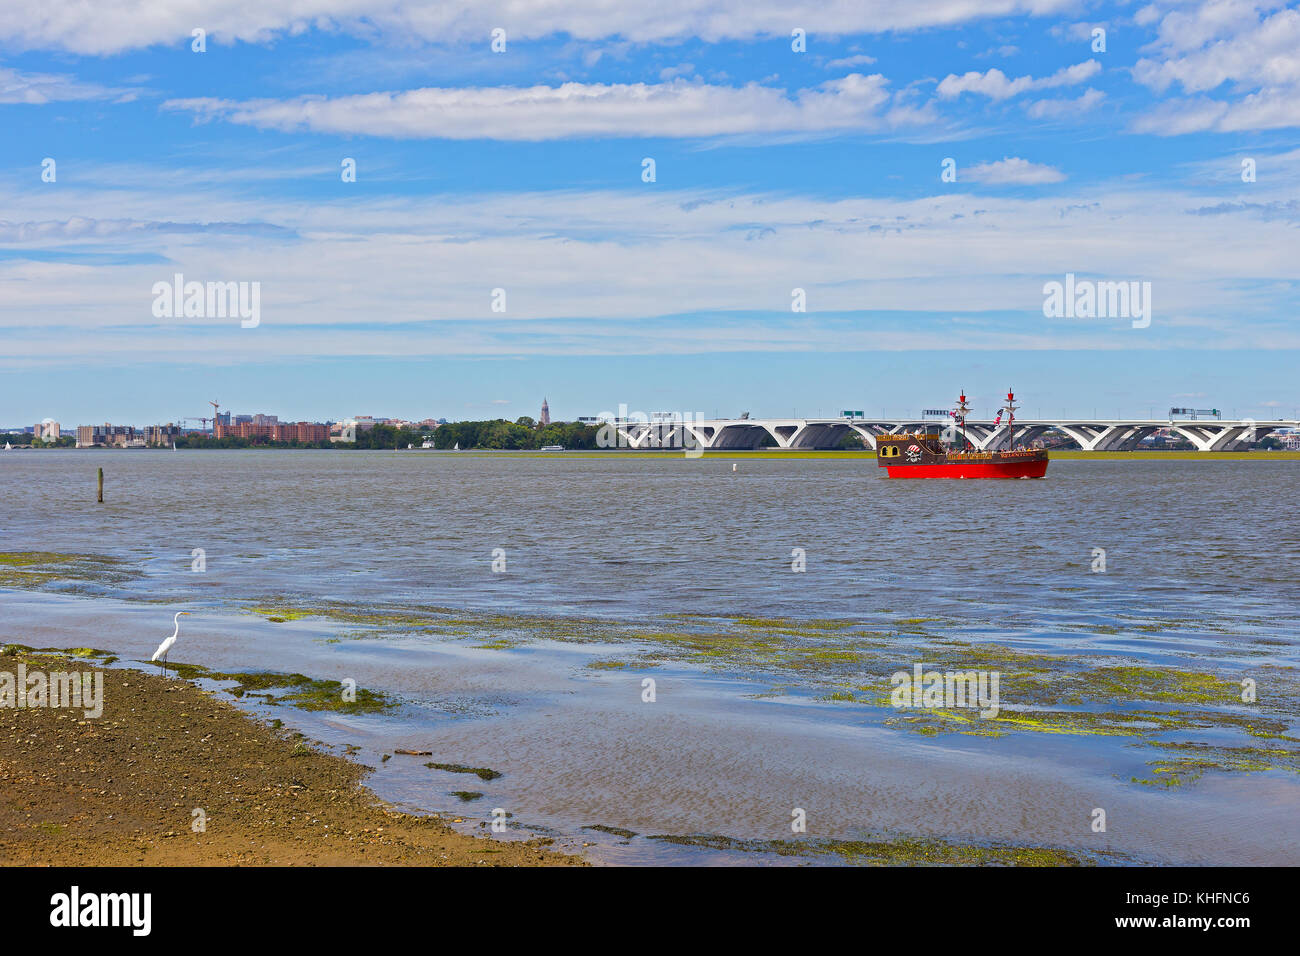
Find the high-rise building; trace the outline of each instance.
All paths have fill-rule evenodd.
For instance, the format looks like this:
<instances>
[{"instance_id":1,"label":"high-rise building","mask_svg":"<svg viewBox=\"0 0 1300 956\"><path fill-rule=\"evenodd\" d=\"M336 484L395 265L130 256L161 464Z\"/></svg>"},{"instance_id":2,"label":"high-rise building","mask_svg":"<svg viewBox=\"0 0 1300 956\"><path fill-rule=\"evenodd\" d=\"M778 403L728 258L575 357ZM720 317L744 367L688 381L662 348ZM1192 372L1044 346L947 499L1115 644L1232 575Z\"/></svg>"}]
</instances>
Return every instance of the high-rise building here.
<instances>
[{"instance_id":1,"label":"high-rise building","mask_svg":"<svg viewBox=\"0 0 1300 956\"><path fill-rule=\"evenodd\" d=\"M165 447L170 446L182 433L181 427L173 423L168 423L164 425L151 425L144 428L146 446Z\"/></svg>"},{"instance_id":2,"label":"high-rise building","mask_svg":"<svg viewBox=\"0 0 1300 956\"><path fill-rule=\"evenodd\" d=\"M134 426L116 426L106 423L102 426L79 426L77 430L77 447L143 447L145 440L143 433L138 434Z\"/></svg>"},{"instance_id":3,"label":"high-rise building","mask_svg":"<svg viewBox=\"0 0 1300 956\"><path fill-rule=\"evenodd\" d=\"M548 403L545 397L544 397L538 422L540 426L544 426L550 424L551 420Z\"/></svg>"},{"instance_id":4,"label":"high-rise building","mask_svg":"<svg viewBox=\"0 0 1300 956\"><path fill-rule=\"evenodd\" d=\"M33 438L45 441L57 441L61 436L61 428L60 424L49 419L46 419L34 426L33 431Z\"/></svg>"},{"instance_id":5,"label":"high-rise building","mask_svg":"<svg viewBox=\"0 0 1300 956\"><path fill-rule=\"evenodd\" d=\"M214 432L214 438L234 437L250 439L263 439L271 441L294 441L319 442L330 438L330 427L323 424L304 422L292 423L256 424L249 421L232 425L218 425Z\"/></svg>"}]
</instances>

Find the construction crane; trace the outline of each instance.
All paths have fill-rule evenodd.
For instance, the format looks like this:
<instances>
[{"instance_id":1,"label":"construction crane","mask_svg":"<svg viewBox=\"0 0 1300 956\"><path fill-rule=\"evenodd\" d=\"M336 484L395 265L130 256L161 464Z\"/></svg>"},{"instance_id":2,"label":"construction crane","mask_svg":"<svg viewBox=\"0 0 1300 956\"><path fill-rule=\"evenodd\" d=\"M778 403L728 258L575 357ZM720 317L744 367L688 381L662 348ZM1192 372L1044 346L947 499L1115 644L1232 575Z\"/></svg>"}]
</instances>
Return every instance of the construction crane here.
<instances>
[{"instance_id":1,"label":"construction crane","mask_svg":"<svg viewBox=\"0 0 1300 956\"><path fill-rule=\"evenodd\" d=\"M219 403L215 400L208 403L214 408L214 416L212 420L213 425L212 432L214 438L218 437L216 431L216 427L218 423L219 411Z\"/></svg>"}]
</instances>

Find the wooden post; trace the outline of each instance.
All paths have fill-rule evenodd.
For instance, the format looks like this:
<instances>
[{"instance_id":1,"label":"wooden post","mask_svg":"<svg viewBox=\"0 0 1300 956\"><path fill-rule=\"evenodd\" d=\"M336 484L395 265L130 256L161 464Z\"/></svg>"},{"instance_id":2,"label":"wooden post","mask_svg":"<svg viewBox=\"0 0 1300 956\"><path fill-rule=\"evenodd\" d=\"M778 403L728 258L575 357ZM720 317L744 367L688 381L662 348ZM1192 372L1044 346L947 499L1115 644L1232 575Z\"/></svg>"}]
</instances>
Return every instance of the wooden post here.
<instances>
[{"instance_id":1,"label":"wooden post","mask_svg":"<svg viewBox=\"0 0 1300 956\"><path fill-rule=\"evenodd\" d=\"M103 503L103 496L104 476L103 469L101 466L98 470L98 478L97 482L98 488L97 502L101 504Z\"/></svg>"}]
</instances>

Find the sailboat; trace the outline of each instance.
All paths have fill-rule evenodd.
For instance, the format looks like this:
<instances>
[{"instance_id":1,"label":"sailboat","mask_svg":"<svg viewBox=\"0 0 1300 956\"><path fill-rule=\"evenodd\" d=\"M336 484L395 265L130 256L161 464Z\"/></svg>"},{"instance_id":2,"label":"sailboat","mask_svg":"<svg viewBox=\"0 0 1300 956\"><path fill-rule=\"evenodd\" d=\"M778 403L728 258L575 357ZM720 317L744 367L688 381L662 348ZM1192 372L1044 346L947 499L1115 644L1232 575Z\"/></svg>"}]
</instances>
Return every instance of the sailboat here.
<instances>
[{"instance_id":1,"label":"sailboat","mask_svg":"<svg viewBox=\"0 0 1300 956\"><path fill-rule=\"evenodd\" d=\"M8 442L6 442L4 451L5 450L6 451L12 450L12 445Z\"/></svg>"}]
</instances>

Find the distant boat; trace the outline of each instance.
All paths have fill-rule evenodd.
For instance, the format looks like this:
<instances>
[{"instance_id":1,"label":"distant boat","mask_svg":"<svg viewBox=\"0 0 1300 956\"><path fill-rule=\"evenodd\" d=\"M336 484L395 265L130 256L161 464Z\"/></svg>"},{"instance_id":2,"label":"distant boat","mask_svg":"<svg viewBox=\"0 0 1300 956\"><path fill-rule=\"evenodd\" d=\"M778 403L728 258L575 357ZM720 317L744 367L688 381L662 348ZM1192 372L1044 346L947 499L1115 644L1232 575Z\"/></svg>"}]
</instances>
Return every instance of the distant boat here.
<instances>
[{"instance_id":1,"label":"distant boat","mask_svg":"<svg viewBox=\"0 0 1300 956\"><path fill-rule=\"evenodd\" d=\"M542 451L561 451L565 450L563 445L549 445L547 446L543 446L539 449Z\"/></svg>"},{"instance_id":2,"label":"distant boat","mask_svg":"<svg viewBox=\"0 0 1300 956\"><path fill-rule=\"evenodd\" d=\"M460 450L459 447L459 443L457 442L456 441L452 450Z\"/></svg>"},{"instance_id":3,"label":"distant boat","mask_svg":"<svg viewBox=\"0 0 1300 956\"><path fill-rule=\"evenodd\" d=\"M12 445L8 442L6 442L5 446L5 450L7 451L12 450Z\"/></svg>"}]
</instances>

